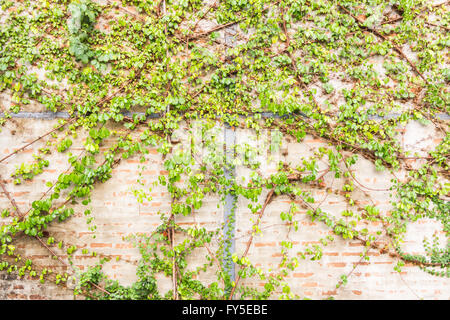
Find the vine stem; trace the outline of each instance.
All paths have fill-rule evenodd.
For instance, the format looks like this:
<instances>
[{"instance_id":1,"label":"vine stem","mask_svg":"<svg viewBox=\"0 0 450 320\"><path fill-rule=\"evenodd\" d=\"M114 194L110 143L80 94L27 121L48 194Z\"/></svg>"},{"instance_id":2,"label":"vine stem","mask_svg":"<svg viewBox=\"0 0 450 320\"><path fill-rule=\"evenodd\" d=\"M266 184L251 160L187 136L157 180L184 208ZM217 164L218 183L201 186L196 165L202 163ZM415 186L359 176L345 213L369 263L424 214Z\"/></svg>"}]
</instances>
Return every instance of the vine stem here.
<instances>
[{"instance_id":1,"label":"vine stem","mask_svg":"<svg viewBox=\"0 0 450 320\"><path fill-rule=\"evenodd\" d=\"M29 146L33 144L43 138L47 136L60 129L66 125L74 121L77 118L73 118L68 121L55 128L43 135L37 138L18 149L4 157L0 159L0 163L17 153L23 150Z\"/></svg>"},{"instance_id":2,"label":"vine stem","mask_svg":"<svg viewBox=\"0 0 450 320\"><path fill-rule=\"evenodd\" d=\"M192 29L194 32L197 27L198 23L208 14L211 9L217 5L217 0L215 2L208 6L207 10L205 11L199 19L194 25Z\"/></svg>"},{"instance_id":3,"label":"vine stem","mask_svg":"<svg viewBox=\"0 0 450 320\"><path fill-rule=\"evenodd\" d=\"M362 21L357 17L355 16L348 10L344 7L342 5L338 4L339 8L344 11L347 15L351 16L357 23L360 28L365 29L371 32L377 36L385 41L389 42L393 46L394 50L398 52L400 56L406 60L417 74L424 80L426 84L430 85L429 81L425 78L425 77L417 68L414 63L412 63L399 47L394 44L387 38L379 32L375 30L364 25Z\"/></svg>"},{"instance_id":4,"label":"vine stem","mask_svg":"<svg viewBox=\"0 0 450 320\"><path fill-rule=\"evenodd\" d=\"M121 6L117 6L116 8L125 12L126 13L131 15L137 19L141 22L145 23L145 18L140 16L140 15L128 10L125 8ZM110 2L112 1L107 0L106 2L109 6L113 7L114 3Z\"/></svg>"},{"instance_id":5,"label":"vine stem","mask_svg":"<svg viewBox=\"0 0 450 320\"><path fill-rule=\"evenodd\" d=\"M390 191L390 188L380 189L372 188L365 186L356 179L356 178L351 171L351 170L345 160L343 162L347 169L347 170L354 181L363 188L368 189L366 190L377 191L383 192Z\"/></svg>"},{"instance_id":6,"label":"vine stem","mask_svg":"<svg viewBox=\"0 0 450 320\"><path fill-rule=\"evenodd\" d=\"M146 67L147 63L140 67L134 77L130 79L121 85L118 90L117 90L112 94L101 99L97 104L97 106L102 106L107 102L111 100L118 94L123 91L123 89L139 76L140 76L144 68ZM67 122L49 132L42 136L36 139L27 145L26 145L4 158L0 160L0 163L8 158L14 154L24 149L28 146L37 141L57 130L67 124L79 118L78 117L74 117ZM20 216L20 221L31 211L31 207L24 215ZM52 186L42 195L40 199L41 199L54 187ZM64 205L71 201L70 197L63 205ZM131 130L129 129L125 135L125 136L129 134ZM80 153L77 159L79 159L84 151ZM65 172L67 172L73 166L71 165ZM103 166L106 162L106 159L102 164ZM105 126L103 123L101 127Z\"/></svg>"},{"instance_id":7,"label":"vine stem","mask_svg":"<svg viewBox=\"0 0 450 320\"><path fill-rule=\"evenodd\" d=\"M173 291L173 298L174 300L178 300L177 284L177 280L176 255L174 248L174 235L175 237L174 227L171 227L170 231L171 237L170 235L171 249L173 251L172 264L172 271ZM173 223L175 223L173 218L175 217L172 214L172 219Z\"/></svg>"},{"instance_id":8,"label":"vine stem","mask_svg":"<svg viewBox=\"0 0 450 320\"><path fill-rule=\"evenodd\" d=\"M221 277L223 283L225 286L225 281L223 277L224 273L223 269L221 265L216 256L205 242L203 245L207 250L210 255L213 259L217 265L222 276Z\"/></svg>"},{"instance_id":9,"label":"vine stem","mask_svg":"<svg viewBox=\"0 0 450 320\"><path fill-rule=\"evenodd\" d=\"M402 20L403 18L404 17L400 16L399 17L388 20L381 23L381 25L394 23L395 22ZM450 2L448 1L444 1L444 2L437 4L432 5L432 8L435 8L444 5L445 5ZM421 12L416 18L419 17L424 14L425 11ZM427 9L425 8L423 8L423 10ZM442 26L434 25L440 27ZM425 22L428 24L430 23ZM445 26L444 28L446 28Z\"/></svg>"},{"instance_id":10,"label":"vine stem","mask_svg":"<svg viewBox=\"0 0 450 320\"><path fill-rule=\"evenodd\" d=\"M174 300L178 300L177 278L177 270L176 257L176 253L174 248L175 232L175 217L172 211L171 215L168 221L169 227L169 231L168 236L169 234L170 247L173 253L172 262L172 276L173 294L173 298ZM174 199L173 196L171 202L173 206Z\"/></svg>"},{"instance_id":11,"label":"vine stem","mask_svg":"<svg viewBox=\"0 0 450 320\"><path fill-rule=\"evenodd\" d=\"M353 18L361 29L366 29L385 41L389 42L393 47L394 50L404 59L405 59L415 72L423 79L425 83L429 86L431 85L430 83L425 77L418 69L414 63L410 60L398 46L392 43L389 39L379 32L375 30L364 25L363 21L361 21L358 17L354 16L351 12L344 7L342 5L338 4L339 8L340 8L347 14ZM439 91L437 93L441 99L445 102L444 98ZM439 127L444 133L445 135L445 130Z\"/></svg>"},{"instance_id":12,"label":"vine stem","mask_svg":"<svg viewBox=\"0 0 450 320\"><path fill-rule=\"evenodd\" d=\"M217 265L222 276L221 278L224 286L225 288L225 281L223 275L225 274L221 265L217 257L206 243L205 241L203 244L203 245L207 250L209 254L213 259ZM199 225L198 224L195 217L195 210L192 205L191 207L192 209L192 216L195 223L195 224Z\"/></svg>"},{"instance_id":13,"label":"vine stem","mask_svg":"<svg viewBox=\"0 0 450 320\"><path fill-rule=\"evenodd\" d=\"M258 219L255 225L253 225L257 227L259 224L267 206L270 202L271 201L274 194L275 188L274 190L274 186L269 192L266 197L264 204L258 216ZM232 289L230 293L229 300L232 300L235 290L236 289L241 278L239 272L238 275L236 279L235 284ZM248 242L247 241L247 246L245 251L241 259L246 257L248 253L254 237L254 233L252 233L252 234Z\"/></svg>"},{"instance_id":14,"label":"vine stem","mask_svg":"<svg viewBox=\"0 0 450 320\"><path fill-rule=\"evenodd\" d=\"M178 300L177 278L177 274L176 253L174 248L175 236L175 216L172 210L170 217L168 221L169 225L169 236L170 246L173 254L172 261L172 274L173 296L173 300ZM166 14L166 0L161 0L163 1L159 4L162 5L163 16L167 15ZM165 71L167 74L169 67L169 61L167 60L165 67ZM167 84L167 92L170 92L171 84L169 81ZM165 112L167 115L170 111L170 104L168 104ZM167 34L167 24L165 24L164 29L164 33ZM170 135L168 133L167 138L168 142L171 143ZM172 195L171 199L171 203L173 206L174 198Z\"/></svg>"},{"instance_id":15,"label":"vine stem","mask_svg":"<svg viewBox=\"0 0 450 320\"><path fill-rule=\"evenodd\" d=\"M17 205L15 200L6 189L6 188L0 176L0 183L1 187L3 190L3 192L10 201L12 205L16 208L16 210L20 217L22 217L20 210ZM55 257L67 268L69 268L69 265L65 262L37 235L33 237L38 240L44 248L45 248ZM101 291L109 295L110 294L108 291L94 283L90 281L89 281L92 285Z\"/></svg>"},{"instance_id":16,"label":"vine stem","mask_svg":"<svg viewBox=\"0 0 450 320\"><path fill-rule=\"evenodd\" d=\"M450 28L447 27L442 25L438 25L433 23L428 22L424 22L427 24L431 26L438 27L442 28L448 31L450 31Z\"/></svg>"},{"instance_id":17,"label":"vine stem","mask_svg":"<svg viewBox=\"0 0 450 320\"><path fill-rule=\"evenodd\" d=\"M371 248L368 248L361 257L358 261L359 262L354 263L354 265L350 272L345 276L347 280L350 276L351 276L358 266L361 265L362 262L368 254L370 249ZM342 284L343 284L343 280L340 280L338 283L339 287L337 288L341 288Z\"/></svg>"},{"instance_id":18,"label":"vine stem","mask_svg":"<svg viewBox=\"0 0 450 320\"><path fill-rule=\"evenodd\" d=\"M244 18L242 18L236 21L223 24L215 27L209 30L199 34L192 37L188 38L189 41L192 40L205 36L213 32L229 27L241 22L246 19Z\"/></svg>"},{"instance_id":19,"label":"vine stem","mask_svg":"<svg viewBox=\"0 0 450 320\"><path fill-rule=\"evenodd\" d=\"M3 180L0 175L0 185L3 191L3 192L9 200L19 215L20 215L20 212L16 202L15 203L15 199L11 197L11 196L7 190Z\"/></svg>"},{"instance_id":20,"label":"vine stem","mask_svg":"<svg viewBox=\"0 0 450 320\"><path fill-rule=\"evenodd\" d=\"M392 252L387 252L388 255L393 258L397 258L406 262L406 263L410 263L421 266L426 267L442 267L446 266L446 264L427 262L423 262L415 260L408 260L406 259L396 252L395 253L391 251ZM371 247L380 251L381 252L386 252L387 249L376 243L372 242L371 241L370 246ZM366 240L358 236L355 236L355 238L364 244L366 244Z\"/></svg>"},{"instance_id":21,"label":"vine stem","mask_svg":"<svg viewBox=\"0 0 450 320\"><path fill-rule=\"evenodd\" d=\"M208 35L216 31L218 31L229 27L239 23L247 19L249 17L243 17L245 18L241 18L236 21L226 23L212 28L204 32L192 36L187 38L187 41L194 40ZM280 0L272 4L261 10L261 12L265 12L266 11L273 6L277 5L280 1Z\"/></svg>"},{"instance_id":22,"label":"vine stem","mask_svg":"<svg viewBox=\"0 0 450 320\"><path fill-rule=\"evenodd\" d=\"M400 17L395 18L382 22L381 25L394 23L395 22L399 21L403 19L404 18L400 16Z\"/></svg>"},{"instance_id":23,"label":"vine stem","mask_svg":"<svg viewBox=\"0 0 450 320\"><path fill-rule=\"evenodd\" d=\"M0 159L0 163L17 153L23 150L29 146L40 140L45 137L60 129L66 125L69 124L78 119L78 117L73 117L71 119L41 136L38 137L29 143L25 145L4 157ZM145 63L138 71L134 78L127 81L114 93L111 95L104 98L99 102L98 101L97 106L101 106L112 99L125 88L125 86L129 84L133 79L140 75L141 72L145 65Z\"/></svg>"},{"instance_id":24,"label":"vine stem","mask_svg":"<svg viewBox=\"0 0 450 320\"><path fill-rule=\"evenodd\" d=\"M27 211L27 213L23 214L21 212L17 205L16 201L15 200L10 194L7 190L3 182L3 180L0 176L0 185L4 193L10 201L13 206L15 207L19 217L19 221L23 220L31 209ZM65 266L69 269L69 265L60 258L51 248L47 246L43 240L38 236L34 236L41 244L43 246ZM110 292L95 283L91 281L88 282L102 292L106 294L110 295ZM73 197L71 197L65 201L59 208L74 200ZM113 164L117 164L120 160L120 159L113 161ZM107 161L107 159L106 158L100 166L103 166ZM128 134L130 130L128 130L125 136Z\"/></svg>"},{"instance_id":25,"label":"vine stem","mask_svg":"<svg viewBox=\"0 0 450 320\"><path fill-rule=\"evenodd\" d=\"M174 300L178 300L177 278L177 270L176 257L176 253L174 248L175 234L175 216L172 212L170 217L168 221L169 225L169 236L170 246L173 253L172 262L172 276L173 294L173 298ZM172 199L172 205L174 201L174 200L173 196ZM171 224L173 225L171 227L170 224Z\"/></svg>"},{"instance_id":26,"label":"vine stem","mask_svg":"<svg viewBox=\"0 0 450 320\"><path fill-rule=\"evenodd\" d=\"M374 242L370 242L369 246L374 249L376 249L381 253L386 253L391 257L400 259L408 263L410 263L421 266L434 267L439 267L446 266L445 264L428 262L423 262L415 260L408 260L396 252L392 252L392 251L387 252L387 250L385 246L381 246L381 245ZM299 196L302 200L304 204L308 207L314 212L316 212L318 208L313 208L303 197ZM367 245L367 240L355 234L354 239L360 241L363 245Z\"/></svg>"}]
</instances>

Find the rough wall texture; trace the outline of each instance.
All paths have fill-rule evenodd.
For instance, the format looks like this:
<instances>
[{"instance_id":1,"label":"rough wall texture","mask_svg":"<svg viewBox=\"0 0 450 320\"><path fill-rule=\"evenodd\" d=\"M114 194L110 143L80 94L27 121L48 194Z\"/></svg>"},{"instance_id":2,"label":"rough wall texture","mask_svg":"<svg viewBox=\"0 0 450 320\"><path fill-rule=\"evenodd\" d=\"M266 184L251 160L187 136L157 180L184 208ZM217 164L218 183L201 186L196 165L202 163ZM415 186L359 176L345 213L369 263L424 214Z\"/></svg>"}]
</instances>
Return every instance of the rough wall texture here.
<instances>
[{"instance_id":1,"label":"rough wall texture","mask_svg":"<svg viewBox=\"0 0 450 320\"><path fill-rule=\"evenodd\" d=\"M77 245L79 251L85 248L114 257L120 257L119 262L114 259L105 265L106 272L124 284L131 284L135 278L136 261L139 257L139 251L121 237L136 233L151 233L159 223L158 211L170 211L170 198L165 190L158 186L151 191L152 201L137 202L132 191L137 186L136 179L141 173L141 180L147 188L163 171L161 156L154 149L142 164L137 157L124 160L115 168L111 179L95 188L90 206L97 228L94 239L83 214L84 206L75 205L75 215L63 222L52 224L48 230L55 239ZM365 250L360 242L337 239L325 247L323 258L319 261L301 260L300 266L289 276L292 290L302 296L319 299L334 295L342 299L450 299L450 280L432 276L411 265L406 265L400 274L393 270L397 260L374 250L369 252L370 262L361 261L361 253ZM278 197L268 205L261 224L262 234L256 237L249 253L249 259L265 270L275 269L281 258L280 249L282 240L291 239L296 250L317 242L330 232L321 222L314 222L301 210L294 215L299 222L299 231L288 233L288 229L280 220L280 212L289 209L290 199L286 197ZM0 299L74 299L71 290L51 283L40 284L37 280L18 280L12 275L2 274L0 280ZM45 182L52 181L68 167L64 156L56 152L50 156L50 166L31 183L14 186L11 179L7 179L10 192L23 213L29 209L33 200L40 197L46 189ZM14 119L3 131L0 137L0 157L11 152L15 146L24 145L42 132L46 132L55 124L56 120ZM192 216L176 218L178 222L184 224L198 224L214 230L223 222L223 204L218 208L221 199L209 197L201 209ZM284 140L277 157L293 165L325 143L308 135L302 143ZM443 228L433 221L420 220L411 224L405 239L404 250L410 253L422 253L422 238L431 236ZM389 187L391 175L387 172L377 172L371 162L360 157L354 172L355 178L374 189ZM237 253L243 253L251 231L253 217L244 200L238 198L235 241ZM426 144L432 146L439 142L438 136L416 122L407 126L399 137L404 140L404 145L417 150ZM33 258L36 265L43 267L57 267L59 262L49 258L48 253L35 239L19 239L15 243L24 256ZM390 209L390 200L387 192L355 189L353 196L363 205L373 202L386 212ZM348 206L341 195L324 190L315 192L316 199L323 199L322 208L336 216ZM32 147L0 164L1 175L7 178L18 163L31 161L33 152L42 146L44 142L38 142ZM75 253L74 265L82 269L87 265L93 265L99 258ZM198 250L192 258L192 268L203 263L206 251ZM341 274L347 274L354 268L346 286L336 289L335 286ZM274 172L277 158L263 166L264 174L268 175ZM236 130L237 144L252 133ZM236 173L238 180L246 175L246 170L239 166ZM1 193L0 207L9 207L8 199ZM170 288L170 279L160 279L161 288ZM72 148L74 155L84 149L74 143ZM417 143L427 135L415 135L420 130L429 135L428 140ZM66 258L63 251L55 248L62 259ZM338 189L340 183L337 179L332 187ZM334 178L330 175L325 177L328 184ZM261 201L266 197L262 193ZM377 228L368 224L368 228ZM214 267L210 275L214 275Z\"/></svg>"}]
</instances>

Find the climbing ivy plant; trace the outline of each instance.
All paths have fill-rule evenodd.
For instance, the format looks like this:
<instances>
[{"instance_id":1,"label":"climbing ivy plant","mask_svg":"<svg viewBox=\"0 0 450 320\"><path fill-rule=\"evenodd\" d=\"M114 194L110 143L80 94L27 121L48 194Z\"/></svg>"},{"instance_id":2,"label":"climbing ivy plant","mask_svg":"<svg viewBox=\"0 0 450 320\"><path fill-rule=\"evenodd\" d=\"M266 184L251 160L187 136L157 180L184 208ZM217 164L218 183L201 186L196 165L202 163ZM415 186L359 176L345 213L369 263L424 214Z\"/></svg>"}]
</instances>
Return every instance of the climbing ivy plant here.
<instances>
[{"instance_id":1,"label":"climbing ivy plant","mask_svg":"<svg viewBox=\"0 0 450 320\"><path fill-rule=\"evenodd\" d=\"M232 299L309 298L294 292L287 279L306 260L321 261L324 248L338 238L361 243L365 248L360 261L370 261L369 250L388 255L397 260L396 270L409 263L435 276L449 277L449 246L437 238L424 239L425 256L405 252L402 246L408 224L423 218L439 221L447 241L449 232L449 136L448 127L449 103L448 47L450 43L448 2L404 1L212 0L124 0L120 1L68 0L22 1L0 0L0 97L10 97L10 105L0 99L2 135L14 122L14 115L36 103L50 112L66 112L68 119L60 119L55 127L0 159L2 192L9 205L3 205L0 233L0 270L43 282L50 281L71 288L74 294L90 299ZM50 226L71 219L81 205L91 232L96 233L95 212L90 206L94 189L111 178L122 160L134 157L145 162L153 150L157 150L164 170L150 187L138 176L133 192L138 202L152 201L151 187L165 188L171 199L169 210L159 212L160 225L146 234L131 234L125 238L141 253L136 265L136 281L128 286L110 278L103 266L114 258L52 236ZM274 271L260 267L249 255L254 239L263 235L261 224L267 207L280 196L290 199L290 210L278 212L288 236L280 241L280 261ZM25 181L41 185L37 178L45 171L54 152L67 159L69 167L54 180L46 181L44 193L24 212L10 191ZM255 155L282 152L280 145L288 140L301 144L311 135L325 143L295 165L281 157L274 171L264 172L264 163ZM414 121L431 126L441 141L425 154L410 154L399 141L399 130ZM218 196L218 207L232 206L226 221L219 228L180 224L176 221L202 211L209 196ZM265 151L242 142L225 148L217 144L218 134L205 135L214 129L251 131L257 135L270 131L271 143ZM297 213L304 213L331 231L316 243L299 248L290 237L301 231ZM376 190L356 179L353 167L361 158L371 161L376 169L392 175L391 186ZM252 225L242 252L232 249L232 237L240 202L247 201ZM39 266L16 245L24 237L33 238L54 258L55 268ZM3 165L38 141L46 143L34 155L34 161L17 164L11 173ZM314 191L340 195L347 209L340 212L328 212ZM372 201L369 192L389 192L392 208L386 211ZM74 253L98 258L97 263L81 270L74 262ZM178 131L192 132L200 125L200 134L183 141L174 137ZM199 249L206 249L206 260L203 265L190 266ZM346 284L354 269L336 279L336 289ZM251 178L240 181L232 173L243 167ZM161 276L171 280L171 288L165 291L158 285ZM365 205L356 198L361 191L370 203ZM370 222L380 227L369 230L365 225ZM207 149L197 158L199 145ZM214 279L203 276L214 269ZM73 148L80 138L82 150ZM252 286L252 279L264 285Z\"/></svg>"}]
</instances>

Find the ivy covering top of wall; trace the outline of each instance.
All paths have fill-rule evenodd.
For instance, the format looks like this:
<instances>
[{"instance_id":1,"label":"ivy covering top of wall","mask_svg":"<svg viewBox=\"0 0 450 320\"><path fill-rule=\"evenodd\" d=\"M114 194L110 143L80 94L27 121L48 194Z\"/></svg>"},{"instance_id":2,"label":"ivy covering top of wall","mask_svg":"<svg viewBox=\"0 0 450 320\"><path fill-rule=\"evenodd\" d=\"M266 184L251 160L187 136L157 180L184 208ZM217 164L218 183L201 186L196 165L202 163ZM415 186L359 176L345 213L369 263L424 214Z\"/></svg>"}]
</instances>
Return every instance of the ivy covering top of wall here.
<instances>
[{"instance_id":1,"label":"ivy covering top of wall","mask_svg":"<svg viewBox=\"0 0 450 320\"><path fill-rule=\"evenodd\" d=\"M413 255L403 251L401 246L408 223L424 218L439 220L447 237L449 232L449 141L448 124L437 116L449 113L449 1L399 0L336 1L326 0L219 0L206 2L199 0L124 0L120 1L68 0L0 0L0 91L11 96L10 110L2 110L1 127L32 103L39 103L51 112L67 112L69 116L52 129L0 159L0 163L23 151L35 142L47 139L48 143L35 154L33 162L17 164L15 172L1 172L0 187L11 204L2 210L0 270L42 282L53 281L61 285L75 280L74 294L91 299L165 299L300 298L284 279L305 260L321 260L323 247L338 237L363 243L367 248L398 259L396 270L409 263L437 277L449 277L449 246L425 242L426 255ZM75 212L72 205L78 203L89 206L93 189L110 179L121 159L144 156L154 147L163 157L166 174L158 176L158 184L166 188L172 199L169 212L161 212L161 225L147 235L133 235L129 239L143 255L136 270L138 280L129 287L107 277L101 267L108 257L99 257L99 263L84 270L76 270L70 257L80 248L56 239L46 231L49 225L70 219ZM281 161L275 174L262 175L257 162L245 160L242 165L251 170L251 180L244 183L226 175L236 164L220 151L214 157L198 159L192 152L176 153L172 134L184 123L189 126L200 121L205 131L218 124L260 132L264 130L276 131L301 143L307 134L329 142L296 167ZM281 220L292 233L299 229L295 214L299 209L329 228L332 234L299 252L294 252L289 238L282 242L281 259L277 270L268 272L255 265L246 255L260 231L260 222L269 203L283 194L292 200L290 211L280 213ZM227 196L250 201L249 209L254 213L253 232L243 253L230 251L230 237L220 231L194 226L186 228L176 223L177 216L188 216L203 206L203 200L210 194L219 195L222 204ZM362 157L371 161L379 171L388 171L392 176L392 210L383 213L375 204L362 206L352 196L353 189L371 190L355 178L351 167ZM47 183L47 190L23 213L8 190L41 174L49 164L48 155L53 151L66 155L71 167ZM427 155L408 154L397 140L398 128L411 120L433 125L443 139ZM333 188L324 181L325 175L344 181L342 190L349 209L343 212L325 212L309 190ZM62 273L35 265L32 259L21 255L16 244L20 235L35 238L67 271ZM207 248L209 262L193 271L186 260L196 248ZM157 287L157 274L163 274L172 281L172 288L164 292ZM73 138L83 135L84 150L78 155L72 153ZM202 281L201 273L212 267L217 269L215 282ZM371 231L362 227L361 221L379 222L379 230ZM253 277L265 282L264 286L255 288L243 281ZM150 197L147 191L141 190L135 194L139 201ZM337 287L346 285L346 274L337 280ZM318 160L327 162L326 170L318 170ZM396 175L401 169L407 172L406 178L400 180ZM420 159L420 166L410 166L410 159ZM90 223L91 209L83 211ZM236 277L229 271L232 264L237 270ZM83 249L81 254L92 255L97 253ZM107 141L112 142L105 152L101 152ZM42 78L34 70L46 70ZM233 212L226 224L233 224ZM64 249L67 259L58 256Z\"/></svg>"}]
</instances>

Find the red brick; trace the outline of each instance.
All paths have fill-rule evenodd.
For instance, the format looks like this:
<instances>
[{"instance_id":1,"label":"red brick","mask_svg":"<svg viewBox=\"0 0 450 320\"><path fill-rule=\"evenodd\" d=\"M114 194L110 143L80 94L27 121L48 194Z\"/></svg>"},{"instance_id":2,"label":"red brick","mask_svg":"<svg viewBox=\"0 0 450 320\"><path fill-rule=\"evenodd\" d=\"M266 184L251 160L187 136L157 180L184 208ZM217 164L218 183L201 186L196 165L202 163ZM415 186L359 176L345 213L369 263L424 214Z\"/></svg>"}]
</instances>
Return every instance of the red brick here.
<instances>
[{"instance_id":1,"label":"red brick","mask_svg":"<svg viewBox=\"0 0 450 320\"><path fill-rule=\"evenodd\" d=\"M117 244L116 243L115 248L122 249L129 248L133 248L133 245L131 244Z\"/></svg>"},{"instance_id":2,"label":"red brick","mask_svg":"<svg viewBox=\"0 0 450 320\"><path fill-rule=\"evenodd\" d=\"M82 237L86 235L91 235L94 233L92 232L81 232L77 235L80 237Z\"/></svg>"},{"instance_id":3,"label":"red brick","mask_svg":"<svg viewBox=\"0 0 450 320\"><path fill-rule=\"evenodd\" d=\"M91 243L91 247L93 248L98 247L98 248L103 247L110 247L111 249L112 245L111 243Z\"/></svg>"},{"instance_id":4,"label":"red brick","mask_svg":"<svg viewBox=\"0 0 450 320\"><path fill-rule=\"evenodd\" d=\"M346 263L344 262L336 262L332 263L328 263L327 266L332 267L345 267L346 265Z\"/></svg>"},{"instance_id":5,"label":"red brick","mask_svg":"<svg viewBox=\"0 0 450 320\"><path fill-rule=\"evenodd\" d=\"M318 285L318 283L314 282L307 282L309 283L305 283L301 286L306 287L317 287Z\"/></svg>"},{"instance_id":6,"label":"red brick","mask_svg":"<svg viewBox=\"0 0 450 320\"><path fill-rule=\"evenodd\" d=\"M303 240L302 245L320 244L322 242L318 241L304 241Z\"/></svg>"},{"instance_id":7,"label":"red brick","mask_svg":"<svg viewBox=\"0 0 450 320\"><path fill-rule=\"evenodd\" d=\"M271 255L273 256L271 257L281 257L284 255L280 253L275 253Z\"/></svg>"},{"instance_id":8,"label":"red brick","mask_svg":"<svg viewBox=\"0 0 450 320\"><path fill-rule=\"evenodd\" d=\"M274 242L258 242L260 243L255 243L255 247L264 247L268 246L273 247L277 244Z\"/></svg>"},{"instance_id":9,"label":"red brick","mask_svg":"<svg viewBox=\"0 0 450 320\"><path fill-rule=\"evenodd\" d=\"M363 262L363 261L359 262L353 262L353 264L354 266L359 265L369 265L370 263L366 261Z\"/></svg>"},{"instance_id":10,"label":"red brick","mask_svg":"<svg viewBox=\"0 0 450 320\"><path fill-rule=\"evenodd\" d=\"M126 162L131 164L136 163L140 163L140 160L136 159L128 159Z\"/></svg>"},{"instance_id":11,"label":"red brick","mask_svg":"<svg viewBox=\"0 0 450 320\"><path fill-rule=\"evenodd\" d=\"M315 273L295 273L292 275L296 278L305 278L310 277Z\"/></svg>"},{"instance_id":12,"label":"red brick","mask_svg":"<svg viewBox=\"0 0 450 320\"><path fill-rule=\"evenodd\" d=\"M337 293L337 291L335 290L331 290L333 291L326 291L322 292L322 295L328 295L326 296L332 295L336 295Z\"/></svg>"},{"instance_id":13,"label":"red brick","mask_svg":"<svg viewBox=\"0 0 450 320\"><path fill-rule=\"evenodd\" d=\"M27 296L23 294L17 294L13 292L8 294L7 293L7 298L12 300L14 299L18 300L16 299L20 299L22 300L27 299Z\"/></svg>"},{"instance_id":14,"label":"red brick","mask_svg":"<svg viewBox=\"0 0 450 320\"><path fill-rule=\"evenodd\" d=\"M18 197L23 196L29 194L29 192L27 191L23 191L21 192L16 192L12 193L14 197Z\"/></svg>"},{"instance_id":15,"label":"red brick","mask_svg":"<svg viewBox=\"0 0 450 320\"><path fill-rule=\"evenodd\" d=\"M144 216L151 216L156 214L153 212L140 212L139 215Z\"/></svg>"},{"instance_id":16,"label":"red brick","mask_svg":"<svg viewBox=\"0 0 450 320\"><path fill-rule=\"evenodd\" d=\"M342 256L360 256L360 253L358 252L344 252L343 251Z\"/></svg>"},{"instance_id":17,"label":"red brick","mask_svg":"<svg viewBox=\"0 0 450 320\"><path fill-rule=\"evenodd\" d=\"M351 247L355 247L362 246L362 243L360 242L350 242L349 245Z\"/></svg>"}]
</instances>

